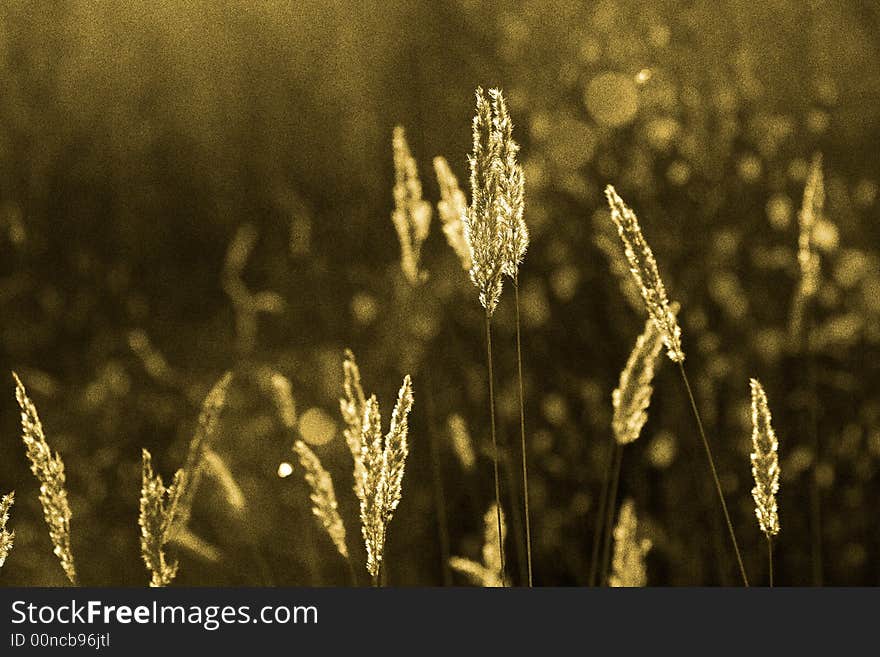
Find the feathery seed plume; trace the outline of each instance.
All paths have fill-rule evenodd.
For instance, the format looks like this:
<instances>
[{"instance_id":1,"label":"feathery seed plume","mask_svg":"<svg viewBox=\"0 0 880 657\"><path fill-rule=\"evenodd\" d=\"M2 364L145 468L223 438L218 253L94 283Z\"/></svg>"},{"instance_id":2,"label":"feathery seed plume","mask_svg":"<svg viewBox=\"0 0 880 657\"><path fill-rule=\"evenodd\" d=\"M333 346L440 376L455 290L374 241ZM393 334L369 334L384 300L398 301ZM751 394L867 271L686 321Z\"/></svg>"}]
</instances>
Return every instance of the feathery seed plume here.
<instances>
[{"instance_id":1,"label":"feathery seed plume","mask_svg":"<svg viewBox=\"0 0 880 657\"><path fill-rule=\"evenodd\" d=\"M142 485L140 501L139 524L141 531L141 549L142 557L151 575L150 587L167 587L177 574L178 562L168 563L165 553L165 546L171 538L171 533L179 507L184 481L184 472L180 469L175 472L171 486L166 488L161 476L153 473L150 451L143 449L142 454Z\"/></svg>"},{"instance_id":2,"label":"feathery seed plume","mask_svg":"<svg viewBox=\"0 0 880 657\"><path fill-rule=\"evenodd\" d=\"M14 491L0 498L0 567L1 569L13 546L15 531L7 531L6 526L9 519L9 512L14 502Z\"/></svg>"},{"instance_id":3,"label":"feathery seed plume","mask_svg":"<svg viewBox=\"0 0 880 657\"><path fill-rule=\"evenodd\" d=\"M502 512L501 534L499 538L496 505L493 503L484 515L484 542L482 550L482 563L462 557L451 557L449 561L450 567L464 575L475 584L484 587L504 587L504 575L501 568L499 544L506 539L507 531L506 523Z\"/></svg>"},{"instance_id":4,"label":"feathery seed plume","mask_svg":"<svg viewBox=\"0 0 880 657\"><path fill-rule=\"evenodd\" d=\"M467 200L459 185L458 180L452 172L445 158L438 156L433 161L442 199L437 204L438 211L443 227L443 231L447 241L459 258L463 268L468 272L471 268L472 264L470 248L465 237L464 218L467 208Z\"/></svg>"},{"instance_id":5,"label":"feathery seed plume","mask_svg":"<svg viewBox=\"0 0 880 657\"><path fill-rule=\"evenodd\" d=\"M497 89L490 89L489 94L492 102L493 118L493 134L495 135L497 164L501 171L499 176L500 200L503 211L504 234L503 243L503 269L505 274L516 281L518 275L518 269L525 255L529 242L528 228L524 220L524 174L517 160L519 146L513 138L513 125L502 92Z\"/></svg>"},{"instance_id":6,"label":"feathery seed plume","mask_svg":"<svg viewBox=\"0 0 880 657\"><path fill-rule=\"evenodd\" d=\"M411 379L407 374L399 391L388 432L383 438L380 408L376 396L371 396L364 404L360 429L357 433L359 448L355 461L355 491L360 503L360 516L367 557L367 570L374 579L378 577L383 557L387 528L402 497L402 486L406 459L408 455L408 416L413 404ZM342 400L344 418L350 409L357 406L359 396L362 392L356 370L349 365L346 370L346 395L349 401Z\"/></svg>"},{"instance_id":7,"label":"feathery seed plume","mask_svg":"<svg viewBox=\"0 0 880 657\"><path fill-rule=\"evenodd\" d=\"M753 431L752 436L753 450L751 456L752 472L755 483L752 493L756 506L756 515L761 529L769 538L778 534L780 529L777 508L776 494L779 488L778 442L771 424L771 415L765 392L760 382L752 377L750 381Z\"/></svg>"},{"instance_id":8,"label":"feathery seed plume","mask_svg":"<svg viewBox=\"0 0 880 657\"><path fill-rule=\"evenodd\" d=\"M821 276L821 261L814 242L816 225L823 218L825 195L821 153L817 153L813 158L803 194L802 205L798 215L799 232L798 243L798 261L800 272L791 318L790 329L793 336L801 335L805 306L818 292Z\"/></svg>"},{"instance_id":9,"label":"feathery seed plume","mask_svg":"<svg viewBox=\"0 0 880 657\"><path fill-rule=\"evenodd\" d=\"M612 573L609 578L609 586L614 587L644 587L647 581L646 572L645 556L651 547L651 541L645 538L639 539L638 534L638 523L634 505L632 499L628 499L622 504L618 518L618 522L613 533L615 541L612 565Z\"/></svg>"},{"instance_id":10,"label":"feathery seed plume","mask_svg":"<svg viewBox=\"0 0 880 657\"><path fill-rule=\"evenodd\" d=\"M410 284L415 285L425 279L425 273L420 270L420 257L422 245L428 235L431 215L431 205L422 199L422 190L416 162L412 155L402 126L396 126L393 132L392 141L395 175L395 184L393 190L395 208L392 213L392 220L398 235L401 251L401 266L404 274Z\"/></svg>"},{"instance_id":11,"label":"feathery seed plume","mask_svg":"<svg viewBox=\"0 0 880 657\"><path fill-rule=\"evenodd\" d=\"M673 362L683 362L685 358L681 343L681 332L675 314L671 309L653 252L644 237L635 214L618 195L613 186L608 185L605 190L611 213L612 220L617 227L619 235L625 247L625 253L630 265L630 270L639 288L647 310L662 333L668 356Z\"/></svg>"},{"instance_id":12,"label":"feathery seed plume","mask_svg":"<svg viewBox=\"0 0 880 657\"><path fill-rule=\"evenodd\" d=\"M344 379L343 385L344 397L340 399L340 411L346 426L343 433L347 444L351 452L354 464L354 489L358 497L362 502L362 496L359 490L360 483L363 479L361 453L361 434L363 426L366 404L366 398L362 387L360 371L353 352L346 348L343 365Z\"/></svg>"},{"instance_id":13,"label":"feathery seed plume","mask_svg":"<svg viewBox=\"0 0 880 657\"><path fill-rule=\"evenodd\" d=\"M613 414L612 425L615 438L619 444L623 445L633 442L638 438L647 418L647 412L653 390L652 382L654 374L656 360L663 346L663 336L653 318L648 318L642 333L638 338L625 366L620 375L619 385L612 393Z\"/></svg>"},{"instance_id":14,"label":"feathery seed plume","mask_svg":"<svg viewBox=\"0 0 880 657\"><path fill-rule=\"evenodd\" d=\"M198 418L196 430L190 443L186 461L183 469L179 505L175 520L176 527L175 532L185 528L190 518L193 501L199 485L205 464L205 456L214 444L220 415L225 405L227 393L232 377L232 372L226 372L211 389L205 398Z\"/></svg>"},{"instance_id":15,"label":"feathery seed plume","mask_svg":"<svg viewBox=\"0 0 880 657\"><path fill-rule=\"evenodd\" d=\"M324 468L319 459L309 447L302 440L298 440L293 444L293 449L305 471L305 479L311 490L310 499L312 503L312 511L326 531L341 556L347 559L349 555L346 543L346 531L341 517L338 511L338 507L331 475Z\"/></svg>"},{"instance_id":16,"label":"feathery seed plume","mask_svg":"<svg viewBox=\"0 0 880 657\"><path fill-rule=\"evenodd\" d=\"M34 405L27 395L25 387L17 375L13 372L16 385L16 398L21 410L22 439L25 445L32 472L40 483L40 493L39 497L45 519L54 548L53 552L59 559L62 567L69 581L76 586L77 578L70 540L70 524L71 514L65 488L65 474L63 461L57 452L53 454L45 439L43 428Z\"/></svg>"},{"instance_id":17,"label":"feathery seed plume","mask_svg":"<svg viewBox=\"0 0 880 657\"><path fill-rule=\"evenodd\" d=\"M803 194L802 206L798 214L799 231L799 243L798 260L801 271L800 289L802 294L808 298L813 296L818 288L820 269L819 257L815 250L814 237L814 231L816 224L822 217L824 209L824 202L825 196L821 154L816 154L812 161L808 178Z\"/></svg>"},{"instance_id":18,"label":"feathery seed plume","mask_svg":"<svg viewBox=\"0 0 880 657\"><path fill-rule=\"evenodd\" d=\"M507 173L502 156L514 150L514 145L501 143L510 134L497 128L499 104L491 102L485 95L481 87L476 92L477 110L473 122L473 149L469 157L470 169L471 203L464 217L465 237L470 250L472 263L469 276L479 292L479 299L489 315L493 314L501 295L507 254L511 249L509 226L512 212L516 210L509 204L514 202L513 188L515 181L504 180Z\"/></svg>"}]
</instances>

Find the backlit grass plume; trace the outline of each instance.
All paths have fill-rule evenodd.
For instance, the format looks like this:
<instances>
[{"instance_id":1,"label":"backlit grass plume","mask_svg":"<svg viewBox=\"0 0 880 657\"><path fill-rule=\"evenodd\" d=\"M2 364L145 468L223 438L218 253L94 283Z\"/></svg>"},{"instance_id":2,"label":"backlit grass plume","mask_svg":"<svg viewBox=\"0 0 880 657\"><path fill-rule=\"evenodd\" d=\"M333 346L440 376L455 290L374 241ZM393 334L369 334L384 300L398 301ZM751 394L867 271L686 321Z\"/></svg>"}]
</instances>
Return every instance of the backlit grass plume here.
<instances>
[{"instance_id":1,"label":"backlit grass plume","mask_svg":"<svg viewBox=\"0 0 880 657\"><path fill-rule=\"evenodd\" d=\"M9 519L9 512L14 502L14 491L0 498L0 569L3 566L9 554L12 549L15 535L13 531L7 531L7 523Z\"/></svg>"},{"instance_id":2,"label":"backlit grass plume","mask_svg":"<svg viewBox=\"0 0 880 657\"><path fill-rule=\"evenodd\" d=\"M341 517L338 511L338 506L332 479L312 450L302 440L298 440L293 444L293 449L305 471L305 479L311 490L310 497L313 513L326 531L340 555L346 559L350 558L346 542L346 531Z\"/></svg>"},{"instance_id":3,"label":"backlit grass plume","mask_svg":"<svg viewBox=\"0 0 880 657\"><path fill-rule=\"evenodd\" d=\"M402 270L409 283L414 285L422 281L426 275L420 269L420 258L422 245L428 235L431 215L431 204L422 199L422 189L416 162L411 153L403 127L397 126L393 130L392 142L395 176L393 192L395 207L392 213L392 221L397 232L401 250L401 264Z\"/></svg>"},{"instance_id":4,"label":"backlit grass plume","mask_svg":"<svg viewBox=\"0 0 880 657\"><path fill-rule=\"evenodd\" d=\"M346 425L343 434L352 456L354 464L354 489L358 499L362 501L362 495L359 487L363 479L363 464L361 458L361 436L363 428L366 404L366 398L362 387L360 371L354 353L349 349L345 349L343 365L343 387L344 397L340 399L340 411Z\"/></svg>"},{"instance_id":5,"label":"backlit grass plume","mask_svg":"<svg viewBox=\"0 0 880 657\"><path fill-rule=\"evenodd\" d=\"M820 258L815 246L815 231L817 223L821 220L824 210L825 193L821 154L816 154L813 158L804 190L801 208L798 214L799 235L798 240L798 262L800 273L791 318L791 334L797 338L802 336L804 316L807 304L818 292L821 276L821 267Z\"/></svg>"},{"instance_id":6,"label":"backlit grass plume","mask_svg":"<svg viewBox=\"0 0 880 657\"><path fill-rule=\"evenodd\" d=\"M31 465L31 471L40 483L40 493L39 498L54 550L69 581L73 584L77 585L77 576L70 541L70 525L71 515L65 485L65 473L63 461L58 453L53 453L46 441L42 425L34 405L27 395L25 387L17 375L13 373L16 385L16 398L21 409L22 438L26 448L27 457Z\"/></svg>"},{"instance_id":7,"label":"backlit grass plume","mask_svg":"<svg viewBox=\"0 0 880 657\"><path fill-rule=\"evenodd\" d=\"M720 481L712 452L684 365L685 355L682 348L681 333L675 312L671 306L653 253L643 235L636 215L623 201L612 186L608 185L604 191L610 208L612 221L617 228L632 275L637 284L649 316L656 324L663 337L669 358L678 365L704 448L715 488L718 496L744 585L748 587L748 578Z\"/></svg>"},{"instance_id":8,"label":"backlit grass plume","mask_svg":"<svg viewBox=\"0 0 880 657\"><path fill-rule=\"evenodd\" d=\"M815 250L814 233L817 222L822 218L825 196L821 154L816 154L812 161L808 177L803 194L802 206L798 214L799 233L798 252L798 260L801 272L800 286L801 292L805 297L812 297L816 292L818 288L820 269L819 257Z\"/></svg>"},{"instance_id":9,"label":"backlit grass plume","mask_svg":"<svg viewBox=\"0 0 880 657\"><path fill-rule=\"evenodd\" d=\"M751 455L752 472L755 483L752 493L756 506L756 514L760 528L769 538L778 534L780 529L778 517L776 495L779 488L778 442L771 424L771 415L766 395L760 382L754 378L750 380L752 425L752 441L753 449Z\"/></svg>"},{"instance_id":10,"label":"backlit grass plume","mask_svg":"<svg viewBox=\"0 0 880 657\"><path fill-rule=\"evenodd\" d=\"M484 515L484 541L482 551L482 563L462 557L451 557L449 566L466 577L474 584L485 587L504 587L504 575L499 556L499 544L506 540L507 526L502 512L501 517L501 533L499 534L497 519L499 511L493 503Z\"/></svg>"},{"instance_id":11,"label":"backlit grass plume","mask_svg":"<svg viewBox=\"0 0 880 657\"><path fill-rule=\"evenodd\" d=\"M176 517L177 529L185 528L190 518L193 501L206 465L206 455L213 449L219 418L226 401L227 392L232 379L232 372L226 372L215 384L204 399L197 423L196 430L190 443L186 460L183 470L184 474L181 486L179 508Z\"/></svg>"},{"instance_id":12,"label":"backlit grass plume","mask_svg":"<svg viewBox=\"0 0 880 657\"><path fill-rule=\"evenodd\" d=\"M506 171L503 156L515 147L502 143L510 134L497 128L500 93L493 89L487 97L481 87L476 92L477 111L473 121L473 148L469 157L470 171L471 203L465 214L464 234L471 253L470 278L479 291L479 299L489 316L493 315L501 294L507 253L509 249L509 224L513 210L509 205L509 190L513 181L503 181Z\"/></svg>"},{"instance_id":13,"label":"backlit grass plume","mask_svg":"<svg viewBox=\"0 0 880 657\"><path fill-rule=\"evenodd\" d=\"M383 435L380 408L375 395L364 401L359 372L352 353L347 350L345 364L345 398L341 400L341 410L347 424L346 439L352 451L354 462L354 490L360 504L361 527L367 556L367 569L373 580L374 585L378 585L383 559L388 526L402 497L402 485L408 449L408 416L413 404L412 383L408 375L404 378L391 419L389 431ZM359 429L354 423L354 414L362 407ZM356 451L353 444L355 437L359 443Z\"/></svg>"},{"instance_id":14,"label":"backlit grass plume","mask_svg":"<svg viewBox=\"0 0 880 657\"><path fill-rule=\"evenodd\" d=\"M169 562L165 553L165 546L169 542L180 508L181 496L183 492L185 475L182 469L177 470L173 477L172 484L166 488L160 475L154 474L150 452L144 448L142 452L142 485L140 501L139 524L141 531L141 555L151 575L150 587L167 587L177 574L178 565L176 561Z\"/></svg>"},{"instance_id":15,"label":"backlit grass plume","mask_svg":"<svg viewBox=\"0 0 880 657\"><path fill-rule=\"evenodd\" d=\"M647 411L653 391L652 384L657 358L664 345L663 336L653 318L649 317L642 332L637 339L624 368L621 372L618 387L612 392L612 430L614 441L610 467L606 472L600 497L593 541L590 586L595 584L597 575L603 580L608 567L611 545L613 519L624 446L637 440L647 420ZM673 313L677 309L673 303ZM599 550L601 544L601 561Z\"/></svg>"},{"instance_id":16,"label":"backlit grass plume","mask_svg":"<svg viewBox=\"0 0 880 657\"><path fill-rule=\"evenodd\" d=\"M623 243L632 274L639 288L647 310L658 326L663 336L669 358L675 362L683 362L685 358L681 342L681 332L674 312L671 310L667 295L654 255L643 235L636 215L623 201L612 186L608 185L604 191L611 211L611 217L618 230L619 235Z\"/></svg>"},{"instance_id":17,"label":"backlit grass plume","mask_svg":"<svg viewBox=\"0 0 880 657\"><path fill-rule=\"evenodd\" d=\"M433 161L441 195L441 199L437 205L439 215L447 242L458 256L463 268L468 272L471 268L472 264L470 248L465 237L464 218L467 208L467 200L459 185L458 180L452 172L445 158L438 156Z\"/></svg>"},{"instance_id":18,"label":"backlit grass plume","mask_svg":"<svg viewBox=\"0 0 880 657\"><path fill-rule=\"evenodd\" d=\"M628 499L622 504L618 518L618 522L614 530L614 554L612 564L612 572L609 579L609 585L613 587L644 587L647 582L645 557L651 546L651 541L645 538L638 538L638 522L633 501Z\"/></svg>"},{"instance_id":19,"label":"backlit grass plume","mask_svg":"<svg viewBox=\"0 0 880 657\"><path fill-rule=\"evenodd\" d=\"M519 267L522 262L529 244L529 233L524 218L524 174L517 158L520 146L513 138L513 125L501 90L493 89L488 92L492 102L494 135L496 142L496 168L500 169L499 176L500 197L504 228L503 247L503 269L505 274L516 281Z\"/></svg>"},{"instance_id":20,"label":"backlit grass plume","mask_svg":"<svg viewBox=\"0 0 880 657\"><path fill-rule=\"evenodd\" d=\"M615 440L622 445L633 442L638 438L647 419L647 412L653 390L652 384L656 360L664 344L663 336L653 319L649 318L646 322L643 332L638 338L624 368L621 372L618 386L612 393L613 416L612 425Z\"/></svg>"}]
</instances>

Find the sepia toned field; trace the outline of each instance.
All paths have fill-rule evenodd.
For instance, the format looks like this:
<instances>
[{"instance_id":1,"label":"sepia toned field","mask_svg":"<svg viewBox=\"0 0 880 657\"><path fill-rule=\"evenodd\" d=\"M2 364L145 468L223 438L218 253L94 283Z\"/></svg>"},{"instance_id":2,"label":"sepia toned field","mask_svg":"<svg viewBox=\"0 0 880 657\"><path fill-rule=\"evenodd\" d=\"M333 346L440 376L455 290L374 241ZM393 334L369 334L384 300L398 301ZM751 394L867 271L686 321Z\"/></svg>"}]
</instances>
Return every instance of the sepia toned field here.
<instances>
[{"instance_id":1,"label":"sepia toned field","mask_svg":"<svg viewBox=\"0 0 880 657\"><path fill-rule=\"evenodd\" d=\"M880 141L880 11L874 3L627 0L531 2L176 2L157 2L8 3L0 13L0 586L872 586L880 584L880 246L877 145Z\"/></svg>"}]
</instances>

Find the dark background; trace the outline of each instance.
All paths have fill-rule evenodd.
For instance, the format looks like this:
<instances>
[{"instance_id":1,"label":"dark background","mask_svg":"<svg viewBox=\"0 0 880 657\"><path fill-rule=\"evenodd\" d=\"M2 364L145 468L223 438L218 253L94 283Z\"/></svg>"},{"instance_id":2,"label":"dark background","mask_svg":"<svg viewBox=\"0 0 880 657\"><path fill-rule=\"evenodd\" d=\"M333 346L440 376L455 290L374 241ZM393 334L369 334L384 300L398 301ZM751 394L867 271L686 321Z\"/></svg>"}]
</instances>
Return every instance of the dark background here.
<instances>
[{"instance_id":1,"label":"dark background","mask_svg":"<svg viewBox=\"0 0 880 657\"><path fill-rule=\"evenodd\" d=\"M684 349L751 577L766 580L765 546L750 501L748 377L758 376L767 390L779 439L782 476L775 576L780 584L812 584L809 490L814 463L820 492L824 583L871 586L880 582L880 523L878 519L880 283L877 195L880 100L880 11L874 2L468 2L166 2L3 3L0 7L0 368L20 373L41 414L49 442L65 459L73 515L72 542L81 581L88 585L142 585L149 579L139 555L137 516L142 446L167 478L182 462L202 396L226 368L237 372L217 447L245 496L246 511L237 513L210 479L201 488L191 527L216 550L215 559L181 548L178 584L320 585L346 583L345 567L312 517L300 468L287 480L275 475L294 438L259 383L260 367L271 366L291 378L299 412L335 420L338 431L307 434L333 477L353 546L359 534L338 407L343 347L358 353L367 390L376 392L388 414L403 373L413 372L416 398L404 497L389 531L388 583L426 586L442 581L426 437L430 425L442 442L442 467L453 553L478 558L484 512L492 498L491 461L482 455L475 472L463 472L444 439L447 415L461 413L479 449L486 447L487 408L481 311L473 288L435 223L423 257L431 279L416 303L406 295L392 223L391 128L404 124L430 201L439 198L430 159L443 153L464 185L475 86L501 86L509 100L527 178L526 218L534 238L521 273L536 583L586 584L598 492L610 445L610 394L643 321L641 308L629 305L597 240L614 238L600 190L611 181L638 212L673 298L681 302ZM632 496L653 546L647 566L650 585L736 584L735 568L681 383L667 361L658 372L649 423L625 455L620 496ZM0 491L17 491L10 523L17 542L0 576L3 585L62 585L21 443L11 375L0 398ZM800 356L786 330L798 272L796 215L810 157L824 154L828 199L822 233L823 282L814 314L811 358ZM258 313L253 337L222 286L225 251L244 225L257 236L242 276L249 289L280 294L275 312ZM515 446L518 432L511 295L508 289L495 317L501 442ZM148 367L133 347L147 338L168 367Z\"/></svg>"}]
</instances>

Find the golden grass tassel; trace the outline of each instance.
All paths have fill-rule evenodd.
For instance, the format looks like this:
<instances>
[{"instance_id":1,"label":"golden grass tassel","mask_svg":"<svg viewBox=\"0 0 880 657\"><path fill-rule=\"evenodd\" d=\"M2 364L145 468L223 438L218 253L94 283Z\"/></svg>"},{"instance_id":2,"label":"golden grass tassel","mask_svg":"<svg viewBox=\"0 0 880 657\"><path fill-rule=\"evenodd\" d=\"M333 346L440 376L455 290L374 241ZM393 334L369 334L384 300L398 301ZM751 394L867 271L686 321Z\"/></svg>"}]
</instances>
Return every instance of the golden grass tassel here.
<instances>
[{"instance_id":1,"label":"golden grass tassel","mask_svg":"<svg viewBox=\"0 0 880 657\"><path fill-rule=\"evenodd\" d=\"M349 556L346 540L346 530L339 512L332 477L323 467L320 460L308 446L302 440L298 440L293 444L293 449L305 471L305 479L311 490L310 497L312 504L312 511L323 527L341 556L348 560Z\"/></svg>"},{"instance_id":2,"label":"golden grass tassel","mask_svg":"<svg viewBox=\"0 0 880 657\"><path fill-rule=\"evenodd\" d=\"M609 586L614 587L644 587L647 581L645 557L651 546L651 541L645 538L638 538L638 522L633 501L628 499L622 504L618 518L618 522L614 530L614 554L612 564L612 572L609 578Z\"/></svg>"},{"instance_id":3,"label":"golden grass tassel","mask_svg":"<svg viewBox=\"0 0 880 657\"><path fill-rule=\"evenodd\" d=\"M612 186L608 185L605 190L611 213L612 220L617 227L619 235L625 247L625 253L630 265L630 270L637 283L649 315L654 319L663 335L669 358L675 362L682 363L685 358L681 342L681 332L674 312L671 310L667 295L654 255L643 235L636 215L623 201Z\"/></svg>"},{"instance_id":4,"label":"golden grass tassel","mask_svg":"<svg viewBox=\"0 0 880 657\"><path fill-rule=\"evenodd\" d=\"M465 195L460 188L457 178L452 172L446 159L441 156L436 156L433 161L442 199L437 204L438 213L447 242L458 257L465 271L469 271L472 265L471 252L465 237L464 218L467 211L467 203Z\"/></svg>"},{"instance_id":5,"label":"golden grass tassel","mask_svg":"<svg viewBox=\"0 0 880 657\"><path fill-rule=\"evenodd\" d=\"M8 531L6 527L9 519L9 512L14 502L14 491L0 498L0 568L2 568L13 546L15 534L14 531Z\"/></svg>"},{"instance_id":6,"label":"golden grass tassel","mask_svg":"<svg viewBox=\"0 0 880 657\"><path fill-rule=\"evenodd\" d=\"M141 551L142 557L151 575L150 587L167 587L177 574L178 565L176 561L169 563L165 553L165 546L170 540L180 506L181 496L183 492L185 475L183 469L178 469L174 475L172 484L166 488L160 475L154 474L150 452L144 448L142 452L142 485L140 501L139 524L141 531Z\"/></svg>"},{"instance_id":7,"label":"golden grass tassel","mask_svg":"<svg viewBox=\"0 0 880 657\"><path fill-rule=\"evenodd\" d=\"M821 261L815 245L815 233L816 225L823 218L825 198L824 179L821 154L817 153L813 158L803 194L802 204L798 214L799 235L797 256L800 273L791 316L790 331L792 336L797 339L802 338L804 317L808 303L817 294L821 280Z\"/></svg>"},{"instance_id":8,"label":"golden grass tassel","mask_svg":"<svg viewBox=\"0 0 880 657\"><path fill-rule=\"evenodd\" d=\"M426 279L426 274L420 268L421 248L429 232L431 213L431 205L422 199L422 188L416 162L412 155L402 126L396 126L393 131L392 142L395 176L393 192L395 207L392 213L392 221L398 235L401 251L401 266L405 277L411 285L416 285Z\"/></svg>"},{"instance_id":9,"label":"golden grass tassel","mask_svg":"<svg viewBox=\"0 0 880 657\"><path fill-rule=\"evenodd\" d=\"M343 368L344 379L343 384L344 397L340 399L340 411L346 425L343 434L352 456L354 467L353 479L354 483L353 487L358 500L363 504L364 498L361 487L364 477L361 450L362 434L366 408L366 400L361 381L361 375L354 353L349 349L345 349Z\"/></svg>"},{"instance_id":10,"label":"golden grass tassel","mask_svg":"<svg viewBox=\"0 0 880 657\"><path fill-rule=\"evenodd\" d=\"M615 439L621 445L632 443L638 438L647 419L647 412L653 390L652 384L656 360L664 344L663 335L652 318L648 318L642 333L638 338L624 368L621 372L618 386L612 393L613 416L612 427Z\"/></svg>"},{"instance_id":11,"label":"golden grass tassel","mask_svg":"<svg viewBox=\"0 0 880 657\"><path fill-rule=\"evenodd\" d=\"M497 115L492 103L480 87L476 91L477 111L473 121L473 148L469 159L470 169L471 203L465 215L464 232L471 255L470 278L479 291L479 299L489 316L493 314L501 296L507 240L509 210L505 203L504 163L501 158L501 152L513 148L502 144L505 134L497 130L495 126Z\"/></svg>"},{"instance_id":12,"label":"golden grass tassel","mask_svg":"<svg viewBox=\"0 0 880 657\"><path fill-rule=\"evenodd\" d=\"M755 510L760 528L769 539L778 534L780 530L776 497L779 487L778 441L771 425L771 415L766 395L760 382L754 378L750 380L752 425L752 442L753 448L750 459L755 483L752 493L756 506Z\"/></svg>"},{"instance_id":13,"label":"golden grass tassel","mask_svg":"<svg viewBox=\"0 0 880 657\"><path fill-rule=\"evenodd\" d=\"M232 380L232 372L226 372L215 384L204 399L197 423L197 427L189 446L187 457L183 470L184 474L181 486L180 498L175 531L179 531L187 526L191 514L193 501L206 466L206 455L213 449L220 415L225 405L229 386Z\"/></svg>"},{"instance_id":14,"label":"golden grass tassel","mask_svg":"<svg viewBox=\"0 0 880 657\"><path fill-rule=\"evenodd\" d=\"M497 519L500 509L493 503L484 515L484 540L482 550L482 563L463 557L452 557L449 564L453 569L466 577L476 585L486 587L504 587L504 574L501 562L499 557L500 553L499 545L506 539L507 527L502 511L501 513L501 533L499 534Z\"/></svg>"},{"instance_id":15,"label":"golden grass tassel","mask_svg":"<svg viewBox=\"0 0 880 657\"><path fill-rule=\"evenodd\" d=\"M412 384L409 375L404 378L391 419L389 431L383 437L380 407L374 395L365 401L360 379L360 373L352 353L346 350L344 387L345 397L340 402L342 414L347 424L346 436L354 461L354 490L360 503L361 528L367 555L367 569L373 580L374 585L378 585L383 559L388 526L402 498L402 485L408 452L408 416L413 404ZM363 408L359 427L354 424L357 410ZM358 441L355 450L354 439Z\"/></svg>"},{"instance_id":16,"label":"golden grass tassel","mask_svg":"<svg viewBox=\"0 0 880 657\"><path fill-rule=\"evenodd\" d=\"M21 409L22 438L25 445L32 472L40 483L40 493L39 498L54 550L68 579L73 585L77 585L77 576L70 541L70 525L71 515L65 485L65 473L63 461L58 453L53 453L46 441L43 428L34 405L27 395L25 387L17 375L13 372L16 385L16 398Z\"/></svg>"}]
</instances>

